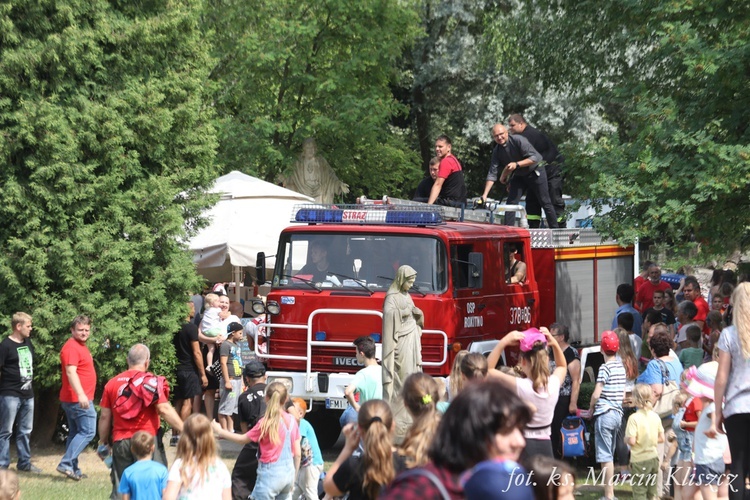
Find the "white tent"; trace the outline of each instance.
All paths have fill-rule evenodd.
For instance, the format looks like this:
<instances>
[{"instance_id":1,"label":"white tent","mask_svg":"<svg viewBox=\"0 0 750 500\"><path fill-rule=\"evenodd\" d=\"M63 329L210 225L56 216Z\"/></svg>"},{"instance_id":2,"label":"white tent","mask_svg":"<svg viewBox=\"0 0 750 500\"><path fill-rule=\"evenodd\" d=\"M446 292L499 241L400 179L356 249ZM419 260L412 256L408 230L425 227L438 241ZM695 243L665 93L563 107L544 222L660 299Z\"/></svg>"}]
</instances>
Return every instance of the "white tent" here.
<instances>
[{"instance_id":1,"label":"white tent","mask_svg":"<svg viewBox=\"0 0 750 500\"><path fill-rule=\"evenodd\" d=\"M313 202L312 198L233 170L228 174L218 178L210 191L221 194L220 201L205 214L211 223L189 241L189 248L193 253L193 259L201 273L210 281L228 281L232 275L232 267L254 267L256 263L256 254L262 250L268 255L275 255L281 230L289 225L294 205ZM271 258L266 261L267 267L272 267L275 259Z\"/></svg>"}]
</instances>

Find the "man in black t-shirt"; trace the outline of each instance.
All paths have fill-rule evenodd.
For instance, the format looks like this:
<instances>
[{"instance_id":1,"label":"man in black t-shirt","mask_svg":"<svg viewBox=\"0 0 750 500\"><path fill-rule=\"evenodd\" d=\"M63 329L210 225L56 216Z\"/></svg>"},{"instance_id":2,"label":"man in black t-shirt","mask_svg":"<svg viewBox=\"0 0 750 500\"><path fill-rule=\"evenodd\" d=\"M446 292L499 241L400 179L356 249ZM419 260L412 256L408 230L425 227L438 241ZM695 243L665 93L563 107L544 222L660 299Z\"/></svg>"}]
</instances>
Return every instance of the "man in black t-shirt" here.
<instances>
[{"instance_id":1,"label":"man in black t-shirt","mask_svg":"<svg viewBox=\"0 0 750 500\"><path fill-rule=\"evenodd\" d=\"M179 331L174 335L173 342L175 347L177 360L176 373L176 387L174 391L174 406L183 421L191 414L200 412L202 390L208 385L204 362L198 338L198 327L193 323L192 319L195 313L193 301L188 302L189 314ZM176 446L179 437L174 430L170 442L170 446Z\"/></svg>"},{"instance_id":2,"label":"man in black t-shirt","mask_svg":"<svg viewBox=\"0 0 750 500\"><path fill-rule=\"evenodd\" d=\"M252 429L264 414L266 409L265 394L267 376L265 367L258 359L250 359L243 369L243 379L248 389L240 395L238 402L238 415L242 432L245 433ZM258 458L258 443L250 442L243 447L238 456L232 472L232 496L233 500L247 499L254 488L257 476Z\"/></svg>"},{"instance_id":3,"label":"man in black t-shirt","mask_svg":"<svg viewBox=\"0 0 750 500\"><path fill-rule=\"evenodd\" d=\"M417 186L413 199L415 201L428 202L432 187L438 175L440 160L438 157L433 157L430 162L428 168L429 172L429 176L424 178Z\"/></svg>"},{"instance_id":4,"label":"man in black t-shirt","mask_svg":"<svg viewBox=\"0 0 750 500\"><path fill-rule=\"evenodd\" d=\"M30 337L32 330L32 316L22 312L16 312L11 319L12 333L0 343L0 468L7 469L10 463L10 438L17 419L16 444L18 457L17 470L26 472L41 473L41 469L30 463L31 458L29 440L33 428L34 406L34 396L32 387L34 350Z\"/></svg>"}]
</instances>

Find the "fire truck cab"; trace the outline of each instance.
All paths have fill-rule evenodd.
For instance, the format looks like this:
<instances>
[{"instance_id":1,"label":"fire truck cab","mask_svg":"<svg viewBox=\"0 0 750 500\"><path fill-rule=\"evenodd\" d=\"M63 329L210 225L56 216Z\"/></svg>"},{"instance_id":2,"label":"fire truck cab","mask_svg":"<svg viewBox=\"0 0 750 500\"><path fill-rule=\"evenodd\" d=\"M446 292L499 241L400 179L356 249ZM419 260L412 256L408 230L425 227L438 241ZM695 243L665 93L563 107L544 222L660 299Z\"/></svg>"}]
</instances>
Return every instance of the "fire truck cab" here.
<instances>
[{"instance_id":1,"label":"fire truck cab","mask_svg":"<svg viewBox=\"0 0 750 500\"><path fill-rule=\"evenodd\" d=\"M557 233L568 247L581 249L581 240L556 231L526 229L487 222L444 221L444 209L425 206L374 206L327 207L302 205L292 217L299 224L288 227L281 233L270 290L264 309L267 315L264 338L256 338L255 346L262 342L264 352L255 353L268 364L269 381L284 382L292 396L307 399L312 410L308 418L314 422L322 446L332 445L338 436L338 413L347 407L344 390L359 369L352 341L365 334L375 339L379 360L384 299L400 265L408 264L417 271L417 280L410 292L416 306L423 310L422 353L424 371L435 376L449 375L455 353L464 348L486 353L507 332L550 323L568 315L555 309L557 287L574 300L583 290L568 290L561 281L567 280L556 258L565 256L550 235ZM521 283L511 283L511 270L517 260L526 264L526 276ZM506 363L513 365L517 360L517 352L509 351ZM629 269L625 265L620 274L632 276L632 248ZM539 249L532 249L532 233L541 242ZM542 264L538 267L536 251Z\"/></svg>"}]
</instances>

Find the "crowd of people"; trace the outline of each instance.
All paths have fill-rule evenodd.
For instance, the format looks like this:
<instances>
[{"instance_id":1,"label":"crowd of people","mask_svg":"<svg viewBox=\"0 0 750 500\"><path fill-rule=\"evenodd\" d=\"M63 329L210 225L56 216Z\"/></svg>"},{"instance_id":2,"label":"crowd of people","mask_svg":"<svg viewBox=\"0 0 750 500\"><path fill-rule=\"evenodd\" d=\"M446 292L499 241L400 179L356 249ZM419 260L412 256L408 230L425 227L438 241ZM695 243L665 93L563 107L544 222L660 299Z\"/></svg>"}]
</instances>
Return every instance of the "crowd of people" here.
<instances>
[{"instance_id":1,"label":"crowd of people","mask_svg":"<svg viewBox=\"0 0 750 500\"><path fill-rule=\"evenodd\" d=\"M603 499L613 499L616 484L628 482L634 498L662 498L672 487L676 500L750 499L750 282L735 283L731 272L715 277L706 302L695 277L686 276L676 293L664 286L658 266L647 262L639 281L618 286L613 329L600 334L601 362L586 413L578 410L582 366L577 352L569 343L569 328L561 324L507 333L488 355L458 351L450 375L444 379L415 371L400 382L396 406L383 398L383 372L375 357L375 343L369 335L355 339L352 346L363 367L344 391L352 406L341 417L344 447L326 473L314 426L305 419L307 403L291 397L281 382L268 383L265 365L255 358L243 363L239 346L254 324L240 322L241 311L223 294L207 294L204 304L189 302L189 315L173 339L177 355L177 385L172 395L166 378L150 373L150 351L144 343L130 347L126 370L105 383L97 422L93 396L98 381L88 344L92 320L80 315L71 322L70 337L61 350L62 384L60 399L70 432L57 471L74 482L86 479L77 459L98 431L100 456L111 464L112 498L222 499L313 498L507 498L571 500L575 492L576 470L565 458L560 423L569 415L586 414L592 418L593 454L602 472L593 478L604 490ZM29 442L33 419L33 370L32 317L18 312L11 320L11 333L0 345L0 494L19 491L10 466L10 437L15 429L18 472L41 473L31 461ZM231 473L218 455L217 437L243 445ZM160 431L162 419L171 426L177 459L168 468ZM404 407L410 422L403 439L396 439L395 406ZM519 349L519 365L513 368L499 367L505 349ZM217 390L220 400L216 412L213 404Z\"/></svg>"}]
</instances>

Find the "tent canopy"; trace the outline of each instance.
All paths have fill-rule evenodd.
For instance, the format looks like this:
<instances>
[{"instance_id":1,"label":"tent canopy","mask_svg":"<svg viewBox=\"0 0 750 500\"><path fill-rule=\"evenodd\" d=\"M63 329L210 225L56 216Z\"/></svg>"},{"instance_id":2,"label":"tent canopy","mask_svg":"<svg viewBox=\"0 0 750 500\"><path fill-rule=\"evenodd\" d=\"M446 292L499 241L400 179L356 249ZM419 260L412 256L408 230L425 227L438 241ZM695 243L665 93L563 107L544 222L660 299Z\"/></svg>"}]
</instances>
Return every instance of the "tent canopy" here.
<instances>
[{"instance_id":1,"label":"tent canopy","mask_svg":"<svg viewBox=\"0 0 750 500\"><path fill-rule=\"evenodd\" d=\"M290 224L293 208L296 204L315 202L312 198L236 171L232 171L216 180L210 192L222 194L219 202L205 214L210 223L188 242L189 248L193 253L193 260L206 278L215 281L226 280L231 274L231 266L254 267L256 263L256 255L260 250L269 255L275 254L281 230ZM267 260L267 266L274 266L273 258Z\"/></svg>"}]
</instances>

